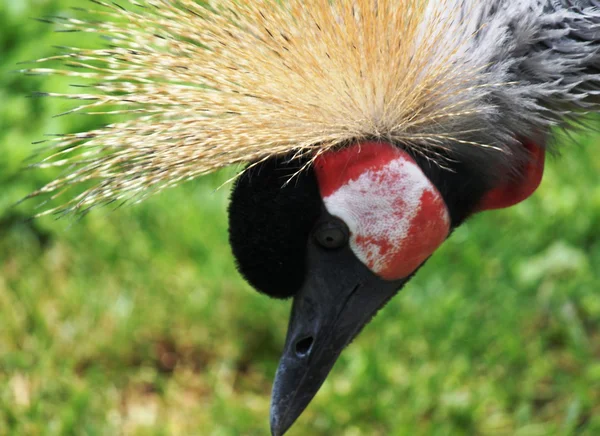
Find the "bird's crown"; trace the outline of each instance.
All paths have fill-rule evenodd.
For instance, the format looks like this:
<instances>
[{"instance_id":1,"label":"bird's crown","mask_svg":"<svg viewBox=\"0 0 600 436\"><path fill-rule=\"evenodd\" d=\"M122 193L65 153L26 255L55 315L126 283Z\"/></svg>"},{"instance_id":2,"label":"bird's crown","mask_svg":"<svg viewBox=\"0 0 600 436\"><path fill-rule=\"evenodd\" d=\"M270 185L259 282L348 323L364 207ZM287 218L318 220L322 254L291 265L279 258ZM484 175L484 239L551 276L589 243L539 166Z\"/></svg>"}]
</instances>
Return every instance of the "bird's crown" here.
<instances>
[{"instance_id":1,"label":"bird's crown","mask_svg":"<svg viewBox=\"0 0 600 436\"><path fill-rule=\"evenodd\" d=\"M561 38L568 28L551 29L549 25L569 21L568 12L548 10L539 1L424 0L255 0L251 1L131 0L112 3L94 0L93 11L79 10L74 17L52 18L62 29L98 35L108 44L96 49L64 48L62 53L40 60L28 73L63 75L77 80L78 92L70 94L45 94L75 100L79 104L69 112L119 115L115 122L95 130L58 136L53 140L39 167L66 167L66 174L31 194L58 196L74 185L84 184L85 190L57 208L45 212L81 212L109 202L135 199L232 164L261 161L270 157L293 154L317 157L328 149L375 138L411 149L443 165L445 159L457 156L490 161L511 162L518 153L517 135L530 137L544 131L567 111L547 110L540 100L551 97L555 103L580 103L589 93L576 88L593 77L569 80L565 73L577 71L567 52L553 68L557 75L564 71L561 84L544 79L539 71L550 74L541 60L550 56L548 49L535 49L535 44ZM584 53L578 53L577 62L584 62ZM533 52L537 63L526 57Z\"/></svg>"}]
</instances>

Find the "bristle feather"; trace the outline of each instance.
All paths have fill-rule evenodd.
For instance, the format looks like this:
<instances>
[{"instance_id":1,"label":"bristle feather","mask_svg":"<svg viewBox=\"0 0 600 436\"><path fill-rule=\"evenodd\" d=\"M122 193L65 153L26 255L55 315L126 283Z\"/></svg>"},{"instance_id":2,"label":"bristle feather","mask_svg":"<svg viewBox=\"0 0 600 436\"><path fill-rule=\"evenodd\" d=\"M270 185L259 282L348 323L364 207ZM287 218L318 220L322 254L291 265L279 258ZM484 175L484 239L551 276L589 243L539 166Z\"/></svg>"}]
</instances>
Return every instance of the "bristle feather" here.
<instances>
[{"instance_id":1,"label":"bristle feather","mask_svg":"<svg viewBox=\"0 0 600 436\"><path fill-rule=\"evenodd\" d=\"M44 19L58 24L62 30L95 34L110 41L110 46L96 49L60 48L67 52L35 61L44 66L23 71L32 74L50 74L84 80L88 93L72 94L46 93L50 96L89 101L64 113L126 115L130 118L89 132L60 136L38 167L70 167L71 171L30 195L60 196L72 186L89 181L96 183L63 205L42 213L83 212L98 205L135 199L233 164L263 160L271 156L289 154L315 156L346 143L375 138L401 144L442 164L449 151L469 154L469 149L479 149L501 160L514 153L513 135L533 130L544 123L545 107L523 91L525 85L542 94L546 88L523 82L509 72L516 60L497 60L502 50L489 48L489 42L505 45L512 15L492 14L483 0L355 0L351 1L297 0L209 1L201 4L193 0L130 0L122 4L91 0L98 9L90 12L95 19L56 17ZM500 123L503 100L511 94L532 113L530 121L509 113ZM517 2L522 6L531 3L541 10L538 0ZM584 105L586 98L579 96L573 104ZM549 116L549 124L556 123L556 113Z\"/></svg>"}]
</instances>

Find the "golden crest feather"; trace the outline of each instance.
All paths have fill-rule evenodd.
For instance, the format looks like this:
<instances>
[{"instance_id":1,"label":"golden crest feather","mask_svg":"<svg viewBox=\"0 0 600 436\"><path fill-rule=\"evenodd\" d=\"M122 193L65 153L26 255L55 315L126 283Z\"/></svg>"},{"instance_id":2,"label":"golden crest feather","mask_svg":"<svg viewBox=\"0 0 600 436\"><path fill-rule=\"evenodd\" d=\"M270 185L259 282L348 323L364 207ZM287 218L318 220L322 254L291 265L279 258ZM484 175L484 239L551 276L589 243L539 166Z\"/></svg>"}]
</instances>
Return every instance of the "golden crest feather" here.
<instances>
[{"instance_id":1,"label":"golden crest feather","mask_svg":"<svg viewBox=\"0 0 600 436\"><path fill-rule=\"evenodd\" d=\"M57 137L39 167L68 167L67 174L46 185L29 196L49 195L53 199L79 183L89 184L84 191L57 208L43 212L81 212L100 204L141 198L165 188L236 163L250 162L290 153L315 155L342 144L372 137L405 145L433 155L450 140L474 146L488 146L474 141L469 121L474 113L487 111L482 102L489 88L498 85L482 80L486 63L460 62L477 30L462 25L454 1L392 0L293 0L213 1L201 4L193 0L131 0L119 6L98 1L91 19L77 18L54 19L63 29L96 34L108 40L111 46L94 49L68 48L66 53L39 60L40 67L26 70L30 73L62 75L80 79L88 89L83 94L48 94L83 101L71 112L125 116L121 120L96 130Z\"/></svg>"}]
</instances>

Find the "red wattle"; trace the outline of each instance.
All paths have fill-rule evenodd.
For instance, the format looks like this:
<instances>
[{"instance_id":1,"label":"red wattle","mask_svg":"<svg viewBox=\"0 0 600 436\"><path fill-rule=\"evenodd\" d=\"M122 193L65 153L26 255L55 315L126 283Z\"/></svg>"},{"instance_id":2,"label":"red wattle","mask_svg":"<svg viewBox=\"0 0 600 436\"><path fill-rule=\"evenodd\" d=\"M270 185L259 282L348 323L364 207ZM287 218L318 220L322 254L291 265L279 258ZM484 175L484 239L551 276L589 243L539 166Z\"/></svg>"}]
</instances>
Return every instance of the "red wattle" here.
<instances>
[{"instance_id":1,"label":"red wattle","mask_svg":"<svg viewBox=\"0 0 600 436\"><path fill-rule=\"evenodd\" d=\"M529 151L529 159L519 173L520 177L509 179L504 183L488 192L483 198L476 212L505 208L515 205L529 198L537 189L541 183L543 176L545 165L545 149L530 141L524 141L523 146Z\"/></svg>"}]
</instances>

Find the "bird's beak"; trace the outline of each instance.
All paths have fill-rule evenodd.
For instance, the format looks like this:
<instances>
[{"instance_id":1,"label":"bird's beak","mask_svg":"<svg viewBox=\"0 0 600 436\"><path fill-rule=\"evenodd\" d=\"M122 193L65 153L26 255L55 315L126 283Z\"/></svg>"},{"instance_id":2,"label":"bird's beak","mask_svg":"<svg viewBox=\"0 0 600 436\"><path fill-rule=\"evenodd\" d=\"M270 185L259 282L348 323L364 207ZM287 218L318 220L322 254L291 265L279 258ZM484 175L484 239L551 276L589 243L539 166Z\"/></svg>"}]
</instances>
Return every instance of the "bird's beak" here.
<instances>
[{"instance_id":1,"label":"bird's beak","mask_svg":"<svg viewBox=\"0 0 600 436\"><path fill-rule=\"evenodd\" d=\"M271 431L274 436L282 436L296 420L317 393L342 351L390 298L394 296L407 280L391 282L383 280L374 274L357 259L349 248L332 251L322 249L314 244L309 242L308 253L307 278L301 290L294 298L285 347L275 378L271 406Z\"/></svg>"}]
</instances>

